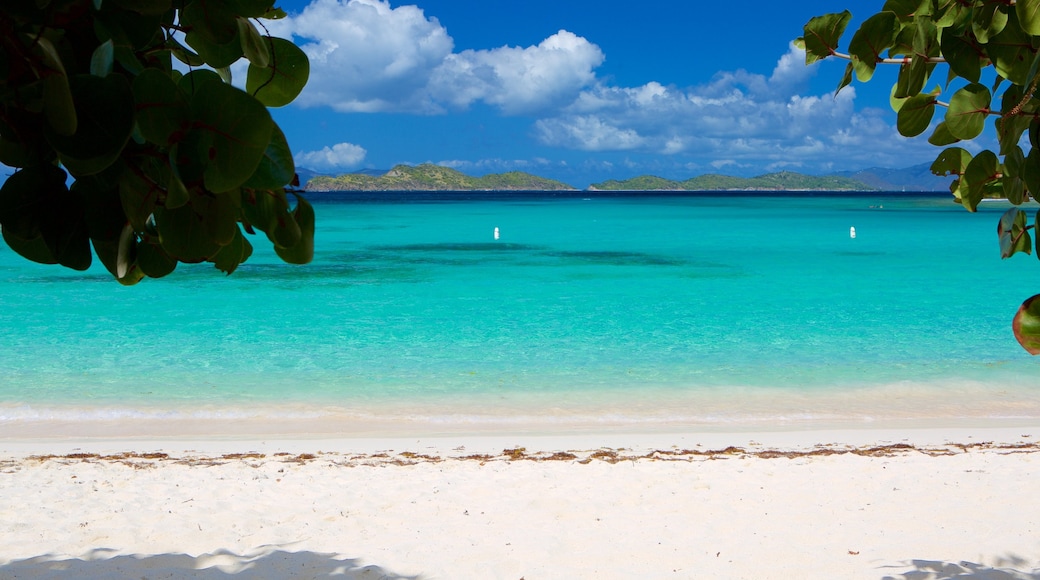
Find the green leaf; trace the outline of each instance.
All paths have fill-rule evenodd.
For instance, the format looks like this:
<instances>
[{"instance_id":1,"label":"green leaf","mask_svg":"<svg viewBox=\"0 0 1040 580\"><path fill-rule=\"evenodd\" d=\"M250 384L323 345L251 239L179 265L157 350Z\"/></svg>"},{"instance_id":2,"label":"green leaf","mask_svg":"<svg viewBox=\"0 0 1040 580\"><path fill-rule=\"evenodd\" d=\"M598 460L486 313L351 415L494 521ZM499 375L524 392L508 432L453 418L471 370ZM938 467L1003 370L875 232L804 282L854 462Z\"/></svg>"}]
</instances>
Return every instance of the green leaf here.
<instances>
[{"instance_id":1,"label":"green leaf","mask_svg":"<svg viewBox=\"0 0 1040 580\"><path fill-rule=\"evenodd\" d=\"M205 65L206 63L204 59L196 53L183 45L174 37L170 36L167 40L167 45L174 57L175 57L183 63L191 67L196 67Z\"/></svg>"},{"instance_id":2,"label":"green leaf","mask_svg":"<svg viewBox=\"0 0 1040 580\"><path fill-rule=\"evenodd\" d=\"M970 161L965 169L962 179L963 186L962 191L965 195L961 199L961 203L970 211L974 212L983 198L987 186L996 179L1000 172L999 162L996 155L992 151L983 150Z\"/></svg>"},{"instance_id":3,"label":"green leaf","mask_svg":"<svg viewBox=\"0 0 1040 580\"><path fill-rule=\"evenodd\" d=\"M120 155L133 130L134 122L134 102L131 86L124 75L110 75L104 78L88 75L78 75L70 79L78 121L76 132L72 135L66 136L51 130L45 130L46 139L59 154L62 164L76 177L98 173L113 163Z\"/></svg>"},{"instance_id":4,"label":"green leaf","mask_svg":"<svg viewBox=\"0 0 1040 580\"><path fill-rule=\"evenodd\" d=\"M806 52L806 64L808 65L831 56L836 52L840 39L852 17L850 11L846 10L840 13L829 14L812 18L803 28L803 35L802 39Z\"/></svg>"},{"instance_id":5,"label":"green leaf","mask_svg":"<svg viewBox=\"0 0 1040 580\"><path fill-rule=\"evenodd\" d=\"M136 264L141 270L143 274L151 278L161 278L171 273L176 269L178 262L167 254L159 244L147 243L138 243L136 250Z\"/></svg>"},{"instance_id":6,"label":"green leaf","mask_svg":"<svg viewBox=\"0 0 1040 580\"><path fill-rule=\"evenodd\" d=\"M962 175L972 159L972 155L965 149L958 147L951 147L941 152L930 168L931 172L935 175L942 177L953 175Z\"/></svg>"},{"instance_id":7,"label":"green leaf","mask_svg":"<svg viewBox=\"0 0 1040 580\"><path fill-rule=\"evenodd\" d=\"M836 92L840 92L842 89L851 84L853 76L854 67L850 61L846 66L843 76L838 85Z\"/></svg>"},{"instance_id":8,"label":"green leaf","mask_svg":"<svg viewBox=\"0 0 1040 580\"><path fill-rule=\"evenodd\" d=\"M78 125L78 119L69 81L63 65L55 47L46 37L40 37L37 42L37 48L44 64L47 68L42 80L44 113L50 128L56 135L69 136L76 132Z\"/></svg>"},{"instance_id":9,"label":"green leaf","mask_svg":"<svg viewBox=\"0 0 1040 580\"><path fill-rule=\"evenodd\" d=\"M897 116L897 128L900 134L907 137L913 137L921 134L927 129L931 122L934 114L936 103L936 96L932 94L919 94L905 100L900 107Z\"/></svg>"},{"instance_id":10,"label":"green leaf","mask_svg":"<svg viewBox=\"0 0 1040 580\"><path fill-rule=\"evenodd\" d=\"M185 42L193 49L213 68L228 67L243 56L242 43L239 37L238 17L225 0L194 0L180 11L181 23L188 31L185 35Z\"/></svg>"},{"instance_id":11,"label":"green leaf","mask_svg":"<svg viewBox=\"0 0 1040 580\"><path fill-rule=\"evenodd\" d=\"M146 223L158 204L159 198L165 193L162 188L162 184L166 181L169 170L167 165L155 159L140 159L128 164L128 168L120 177L118 187L122 206L125 215L136 231L141 232L145 231Z\"/></svg>"},{"instance_id":12,"label":"green leaf","mask_svg":"<svg viewBox=\"0 0 1040 580\"><path fill-rule=\"evenodd\" d=\"M315 229L315 215L312 207L306 199L299 195L294 193L297 199L297 204L292 213L292 218L299 227L301 235L297 243L288 247L275 246L275 251L285 262L293 264L306 264L313 260L313 240Z\"/></svg>"},{"instance_id":13,"label":"green leaf","mask_svg":"<svg viewBox=\"0 0 1040 580\"><path fill-rule=\"evenodd\" d=\"M101 77L107 76L112 70L114 59L114 45L111 38L97 47L94 52L91 59L90 70L91 74Z\"/></svg>"},{"instance_id":14,"label":"green leaf","mask_svg":"<svg viewBox=\"0 0 1040 580\"><path fill-rule=\"evenodd\" d=\"M5 229L2 232L3 239L11 249L23 257L31 261L43 264L53 265L58 263L41 235L28 239L23 239Z\"/></svg>"},{"instance_id":15,"label":"green leaf","mask_svg":"<svg viewBox=\"0 0 1040 580\"><path fill-rule=\"evenodd\" d=\"M1034 295L1023 303L1013 319L1012 328L1015 337L1023 348L1032 355L1040 354L1040 295Z\"/></svg>"},{"instance_id":16,"label":"green leaf","mask_svg":"<svg viewBox=\"0 0 1040 580\"><path fill-rule=\"evenodd\" d=\"M157 69L147 69L134 79L133 86L137 125L144 138L150 142L161 146L165 146L178 139L188 127L190 118L190 110L186 96L167 74Z\"/></svg>"},{"instance_id":17,"label":"green leaf","mask_svg":"<svg viewBox=\"0 0 1040 580\"><path fill-rule=\"evenodd\" d=\"M1004 161L1002 185L1004 190L1004 197L1015 206L1025 202L1024 168L1025 169L1026 160L1021 148L1016 145L1006 153Z\"/></svg>"},{"instance_id":18,"label":"green leaf","mask_svg":"<svg viewBox=\"0 0 1040 580\"><path fill-rule=\"evenodd\" d=\"M1028 34L1036 36L1040 35L1040 0L1017 0L1015 4L1015 11L1018 18L1024 31Z\"/></svg>"},{"instance_id":19,"label":"green leaf","mask_svg":"<svg viewBox=\"0 0 1040 580\"><path fill-rule=\"evenodd\" d=\"M243 187L255 189L265 189L270 190L282 188L290 184L295 174L295 166L291 151L284 135L278 125L274 123L270 141L256 170L250 178L244 183Z\"/></svg>"},{"instance_id":20,"label":"green leaf","mask_svg":"<svg viewBox=\"0 0 1040 580\"><path fill-rule=\"evenodd\" d=\"M970 140L980 135L984 128L986 119L990 113L991 95L989 91L985 86L976 83L967 86L957 91L951 99L945 117L948 128L952 135L963 140Z\"/></svg>"},{"instance_id":21,"label":"green leaf","mask_svg":"<svg viewBox=\"0 0 1040 580\"><path fill-rule=\"evenodd\" d=\"M984 48L998 74L1016 84L1026 85L1030 81L1028 74L1035 56L1031 37L1023 32L1016 16L1017 10L1009 13L1009 22L1002 32L990 39L989 43Z\"/></svg>"},{"instance_id":22,"label":"green leaf","mask_svg":"<svg viewBox=\"0 0 1040 580\"><path fill-rule=\"evenodd\" d=\"M931 136L928 140L930 144L937 146L947 146L960 141L949 132L945 122L940 122L936 127Z\"/></svg>"},{"instance_id":23,"label":"green leaf","mask_svg":"<svg viewBox=\"0 0 1040 580\"><path fill-rule=\"evenodd\" d=\"M220 245L213 241L200 215L196 212L191 203L176 209L156 208L154 214L156 226L158 230L160 243L164 251L171 257L186 263L198 263L208 259L219 251Z\"/></svg>"},{"instance_id":24,"label":"green leaf","mask_svg":"<svg viewBox=\"0 0 1040 580\"><path fill-rule=\"evenodd\" d=\"M986 2L976 8L973 13L972 29L975 36L981 44L988 43L990 38L1002 32L1008 23L1009 17L1006 11L1006 7L996 2Z\"/></svg>"},{"instance_id":25,"label":"green leaf","mask_svg":"<svg viewBox=\"0 0 1040 580\"><path fill-rule=\"evenodd\" d=\"M873 74L878 63L882 58L882 53L894 44L898 28L896 16L893 12L882 12L869 17L859 28L850 41L849 50L857 77L862 82L869 81Z\"/></svg>"},{"instance_id":26,"label":"green leaf","mask_svg":"<svg viewBox=\"0 0 1040 580\"><path fill-rule=\"evenodd\" d=\"M940 49L937 29L931 19L926 17L919 17L914 20L913 48L910 65L901 65L897 81L897 96L914 96L921 92L936 65L931 59L939 55Z\"/></svg>"},{"instance_id":27,"label":"green leaf","mask_svg":"<svg viewBox=\"0 0 1040 580\"><path fill-rule=\"evenodd\" d=\"M1026 213L1018 208L1011 208L1003 214L998 223L998 234L1001 253L1001 257L1006 259L1018 252L1024 252L1028 254L1032 253L1032 241L1026 228Z\"/></svg>"},{"instance_id":28,"label":"green leaf","mask_svg":"<svg viewBox=\"0 0 1040 580\"><path fill-rule=\"evenodd\" d=\"M203 178L206 189L216 193L230 191L241 186L256 170L269 144L274 124L266 108L255 99L235 88L222 83L207 82L198 87L190 102L195 121L191 132L197 137L193 152L186 152L204 167Z\"/></svg>"},{"instance_id":29,"label":"green leaf","mask_svg":"<svg viewBox=\"0 0 1040 580\"><path fill-rule=\"evenodd\" d=\"M218 245L223 246L231 243L238 231L238 218L240 211L241 198L237 191L215 195L205 194L193 197L191 201L192 208L202 222L206 235Z\"/></svg>"},{"instance_id":30,"label":"green leaf","mask_svg":"<svg viewBox=\"0 0 1040 580\"><path fill-rule=\"evenodd\" d=\"M241 233L236 227L236 234L233 240L228 244L221 248L219 252L211 258L215 267L229 275L233 273L239 265L245 262L252 254L253 249L251 244Z\"/></svg>"},{"instance_id":31,"label":"green leaf","mask_svg":"<svg viewBox=\"0 0 1040 580\"><path fill-rule=\"evenodd\" d=\"M13 249L24 249L23 257L44 263L59 263L67 267L84 271L90 266L91 256L87 226L82 199L78 194L70 191L65 184L65 172L49 164L25 169L11 176L0 189L0 225L3 229L5 239L14 239ZM38 244L42 241L48 250L44 253Z\"/></svg>"},{"instance_id":32,"label":"green leaf","mask_svg":"<svg viewBox=\"0 0 1040 580\"><path fill-rule=\"evenodd\" d=\"M951 71L971 82L976 83L980 81L983 61L980 55L981 49L971 37L944 31L941 41L941 51L949 66Z\"/></svg>"},{"instance_id":33,"label":"green leaf","mask_svg":"<svg viewBox=\"0 0 1040 580\"><path fill-rule=\"evenodd\" d=\"M1040 194L1040 152L1035 148L1031 148L1029 153L1018 171L1019 176L1022 180L1027 191L1035 198Z\"/></svg>"},{"instance_id":34,"label":"green leaf","mask_svg":"<svg viewBox=\"0 0 1040 580\"><path fill-rule=\"evenodd\" d=\"M242 210L247 222L266 232L268 239L277 246L285 248L295 246L299 241L302 234L299 225L293 218L290 212L287 198L284 190L242 190Z\"/></svg>"},{"instance_id":35,"label":"green leaf","mask_svg":"<svg viewBox=\"0 0 1040 580\"><path fill-rule=\"evenodd\" d=\"M258 32L251 22L243 18L238 18L239 36L241 40L243 53L250 63L260 68L265 68L269 66L271 55L266 41Z\"/></svg>"},{"instance_id":36,"label":"green leaf","mask_svg":"<svg viewBox=\"0 0 1040 580\"><path fill-rule=\"evenodd\" d=\"M289 41L279 38L268 37L270 52L270 64L266 67L260 67L250 62L247 73L246 92L256 97L260 102L269 107L279 107L289 104L300 94L309 77L309 61L305 53L298 47Z\"/></svg>"},{"instance_id":37,"label":"green leaf","mask_svg":"<svg viewBox=\"0 0 1040 580\"><path fill-rule=\"evenodd\" d=\"M900 21L908 21L913 19L915 15L921 15L921 9L928 6L929 2L923 2L920 0L887 0L881 10L895 13Z\"/></svg>"},{"instance_id":38,"label":"green leaf","mask_svg":"<svg viewBox=\"0 0 1040 580\"><path fill-rule=\"evenodd\" d=\"M49 200L60 198L67 192L65 172L52 164L44 164L31 167L16 172L7 179L0 188L0 225L6 233L14 235L24 240L29 240L41 236L41 223L44 215L49 209L48 204Z\"/></svg>"}]
</instances>

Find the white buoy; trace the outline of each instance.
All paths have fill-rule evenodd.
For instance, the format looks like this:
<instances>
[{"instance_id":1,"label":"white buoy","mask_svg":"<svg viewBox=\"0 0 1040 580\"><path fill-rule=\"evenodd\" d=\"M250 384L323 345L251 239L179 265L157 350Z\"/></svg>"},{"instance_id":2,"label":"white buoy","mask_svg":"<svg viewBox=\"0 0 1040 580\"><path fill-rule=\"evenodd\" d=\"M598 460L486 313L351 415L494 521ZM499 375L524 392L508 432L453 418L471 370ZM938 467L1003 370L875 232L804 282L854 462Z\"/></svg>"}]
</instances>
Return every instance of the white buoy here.
<instances>
[{"instance_id":1,"label":"white buoy","mask_svg":"<svg viewBox=\"0 0 1040 580\"><path fill-rule=\"evenodd\" d=\"M497 240L500 238L500 231L498 227L495 227L494 230L494 239Z\"/></svg>"},{"instance_id":2,"label":"white buoy","mask_svg":"<svg viewBox=\"0 0 1040 580\"><path fill-rule=\"evenodd\" d=\"M854 227L850 227L850 238L855 239L856 237L856 228Z\"/></svg>"}]
</instances>

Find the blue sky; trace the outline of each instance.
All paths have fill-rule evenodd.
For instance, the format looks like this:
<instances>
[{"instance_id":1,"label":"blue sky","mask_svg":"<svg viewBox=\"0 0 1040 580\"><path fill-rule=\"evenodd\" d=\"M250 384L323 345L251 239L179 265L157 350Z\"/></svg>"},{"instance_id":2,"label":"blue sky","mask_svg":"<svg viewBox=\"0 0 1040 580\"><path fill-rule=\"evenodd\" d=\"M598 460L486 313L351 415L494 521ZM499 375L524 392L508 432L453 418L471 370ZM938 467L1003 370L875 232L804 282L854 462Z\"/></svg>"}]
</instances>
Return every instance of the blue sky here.
<instances>
[{"instance_id":1,"label":"blue sky","mask_svg":"<svg viewBox=\"0 0 1040 580\"><path fill-rule=\"evenodd\" d=\"M833 93L846 63L837 60L805 67L803 54L791 44L812 16L849 9L854 17L850 30L883 6L883 0L746 0L739 2L579 0L279 0L289 18L266 22L272 34L292 39L310 55L312 77L295 103L272 111L295 153L298 166L332 174L428 162L449 166L474 176L520 169L583 187L595 182L650 174L679 180L706 173L751 176L783 169L813 174L878 167L901 168L932 161L939 152L922 138L910 140L898 136L888 97L896 71L882 68L870 84L855 83L837 96ZM244 82L244 61L234 69L236 84ZM946 79L941 70L932 82Z\"/></svg>"},{"instance_id":2,"label":"blue sky","mask_svg":"<svg viewBox=\"0 0 1040 580\"><path fill-rule=\"evenodd\" d=\"M899 137L887 98L896 71L884 71L869 84L856 84L835 97L834 90L844 68L843 61L805 67L803 54L790 44L811 16L848 9L854 14L853 26L882 7L882 0L697 2L689 0L663 0L647 3L611 0L316 0L280 2L291 18L274 23L270 32L291 38L311 56L310 84L294 104L274 112L302 166L333 174L364 169L387 169L398 163L436 162L475 175L513 170L527 171L583 187L593 182L649 174L682 179L710 172L747 176L785 169L813 174L878 166L899 168L931 161L939 151L922 140Z\"/></svg>"}]
</instances>

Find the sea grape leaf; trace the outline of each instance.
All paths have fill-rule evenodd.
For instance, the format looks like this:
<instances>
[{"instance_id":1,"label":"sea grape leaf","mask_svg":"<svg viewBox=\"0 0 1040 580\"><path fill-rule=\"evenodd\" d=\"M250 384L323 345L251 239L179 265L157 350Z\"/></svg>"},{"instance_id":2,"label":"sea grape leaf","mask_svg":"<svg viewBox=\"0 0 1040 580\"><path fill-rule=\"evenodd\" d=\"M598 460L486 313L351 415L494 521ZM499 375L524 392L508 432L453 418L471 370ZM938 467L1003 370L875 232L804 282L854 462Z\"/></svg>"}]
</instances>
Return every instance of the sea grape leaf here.
<instances>
[{"instance_id":1,"label":"sea grape leaf","mask_svg":"<svg viewBox=\"0 0 1040 580\"><path fill-rule=\"evenodd\" d=\"M1024 252L1028 254L1032 253L1032 241L1026 227L1026 213L1017 207L1010 209L1003 214L998 223L998 235L1001 254L1002 258L1006 259L1018 252Z\"/></svg>"},{"instance_id":2,"label":"sea grape leaf","mask_svg":"<svg viewBox=\"0 0 1040 580\"><path fill-rule=\"evenodd\" d=\"M241 186L256 170L269 143L274 124L267 109L255 99L235 88L222 83L205 82L197 88L190 102L195 124L191 131L196 137L194 151L182 152L191 155L204 167L203 178L206 189L216 193L230 191Z\"/></svg>"},{"instance_id":3,"label":"sea grape leaf","mask_svg":"<svg viewBox=\"0 0 1040 580\"><path fill-rule=\"evenodd\" d=\"M1015 11L1019 21L1024 31L1028 34L1036 36L1040 34L1040 0L1017 0L1015 4Z\"/></svg>"},{"instance_id":4,"label":"sea grape leaf","mask_svg":"<svg viewBox=\"0 0 1040 580\"><path fill-rule=\"evenodd\" d=\"M1031 193L1035 199L1040 193L1040 150L1035 148L1031 148L1019 172L1021 178L1027 191Z\"/></svg>"},{"instance_id":5,"label":"sea grape leaf","mask_svg":"<svg viewBox=\"0 0 1040 580\"><path fill-rule=\"evenodd\" d=\"M289 208L288 202L284 189L275 190L243 190L242 207L243 212L248 222L265 232L270 241L277 247L289 248L299 243L302 232L299 224L294 220Z\"/></svg>"},{"instance_id":6,"label":"sea grape leaf","mask_svg":"<svg viewBox=\"0 0 1040 580\"><path fill-rule=\"evenodd\" d=\"M135 78L133 84L133 92L136 103L136 122L144 138L153 143L160 145L168 145L186 129L190 119L190 112L187 97L168 75L157 69L147 69Z\"/></svg>"},{"instance_id":7,"label":"sea grape leaf","mask_svg":"<svg viewBox=\"0 0 1040 580\"><path fill-rule=\"evenodd\" d=\"M986 187L997 178L999 171L999 161L995 153L984 149L969 162L962 176L963 192L961 203L970 211L974 212L984 196Z\"/></svg>"},{"instance_id":8,"label":"sea grape leaf","mask_svg":"<svg viewBox=\"0 0 1040 580\"><path fill-rule=\"evenodd\" d=\"M76 193L70 192L65 183L66 172L52 165L46 164L26 168L9 177L0 190L0 226L3 230L4 239L12 243L12 249L31 260L48 264L58 263L77 270L84 270L89 267L91 260L86 220L81 197Z\"/></svg>"},{"instance_id":9,"label":"sea grape leaf","mask_svg":"<svg viewBox=\"0 0 1040 580\"><path fill-rule=\"evenodd\" d=\"M239 265L245 262L252 254L253 248L249 241L242 235L241 231L236 228L236 232L235 236L231 242L220 249L211 259L215 267L229 275L233 273Z\"/></svg>"},{"instance_id":10,"label":"sea grape leaf","mask_svg":"<svg viewBox=\"0 0 1040 580\"><path fill-rule=\"evenodd\" d=\"M237 23L244 56L254 65L261 68L265 68L269 65L271 57L267 42L258 32L251 22L244 18L238 18Z\"/></svg>"},{"instance_id":11,"label":"sea grape leaf","mask_svg":"<svg viewBox=\"0 0 1040 580\"><path fill-rule=\"evenodd\" d=\"M176 269L178 262L172 258L165 252L160 244L146 243L141 243L137 245L136 262L137 265L146 276L153 278L161 278L171 273Z\"/></svg>"},{"instance_id":12,"label":"sea grape leaf","mask_svg":"<svg viewBox=\"0 0 1040 580\"><path fill-rule=\"evenodd\" d=\"M110 75L103 78L90 75L76 75L70 79L78 121L75 133L67 136L45 128L45 138L57 152L64 166L76 177L98 173L113 163L120 155L133 130L134 122L134 99L130 85L124 75Z\"/></svg>"},{"instance_id":13,"label":"sea grape leaf","mask_svg":"<svg viewBox=\"0 0 1040 580\"><path fill-rule=\"evenodd\" d=\"M23 240L29 240L41 236L41 215L47 211L46 200L60 196L67 189L65 184L66 174L62 169L49 164L26 168L11 175L0 188L0 226L6 234L14 235Z\"/></svg>"},{"instance_id":14,"label":"sea grape leaf","mask_svg":"<svg viewBox=\"0 0 1040 580\"><path fill-rule=\"evenodd\" d=\"M841 38L853 14L846 10L840 13L834 13L812 18L804 27L802 40L806 53L806 64L811 64L831 56L836 52Z\"/></svg>"},{"instance_id":15,"label":"sea grape leaf","mask_svg":"<svg viewBox=\"0 0 1040 580\"><path fill-rule=\"evenodd\" d=\"M950 32L944 31L941 41L941 51L952 72L964 78L970 82L977 83L981 79L982 62L977 45L967 37Z\"/></svg>"},{"instance_id":16,"label":"sea grape leaf","mask_svg":"<svg viewBox=\"0 0 1040 580\"><path fill-rule=\"evenodd\" d=\"M293 158L286 139L278 125L274 124L272 129L271 140L266 149L257 168L249 179L242 186L254 189L274 189L283 188L291 182L295 174L295 167Z\"/></svg>"},{"instance_id":17,"label":"sea grape leaf","mask_svg":"<svg viewBox=\"0 0 1040 580\"><path fill-rule=\"evenodd\" d=\"M920 15L919 10L923 4L920 0L887 0L881 10L895 13L900 21L906 21L910 20L916 15Z\"/></svg>"},{"instance_id":18,"label":"sea grape leaf","mask_svg":"<svg viewBox=\"0 0 1040 580\"><path fill-rule=\"evenodd\" d=\"M57 259L52 254L50 249L40 234L30 239L24 239L4 229L1 234L4 240L12 250L28 260L42 264L53 265L58 263Z\"/></svg>"},{"instance_id":19,"label":"sea grape leaf","mask_svg":"<svg viewBox=\"0 0 1040 580\"><path fill-rule=\"evenodd\" d=\"M152 159L145 159L136 164L128 164L128 168L120 177L118 187L124 213L135 230L139 232L145 231L146 223L158 205L158 201L163 192L161 185L163 181L164 164Z\"/></svg>"},{"instance_id":20,"label":"sea grape leaf","mask_svg":"<svg viewBox=\"0 0 1040 580\"><path fill-rule=\"evenodd\" d=\"M111 38L97 47L92 55L90 67L91 74L101 77L107 76L112 70L114 59L114 45Z\"/></svg>"},{"instance_id":21,"label":"sea grape leaf","mask_svg":"<svg viewBox=\"0 0 1040 580\"><path fill-rule=\"evenodd\" d=\"M309 61L305 53L293 43L281 38L265 37L269 44L270 54L270 63L265 67L261 67L251 62L247 70L246 91L268 107L279 107L287 105L299 95L309 78Z\"/></svg>"},{"instance_id":22,"label":"sea grape leaf","mask_svg":"<svg viewBox=\"0 0 1040 580\"><path fill-rule=\"evenodd\" d=\"M1009 22L1001 33L991 38L985 46L985 51L992 62L997 73L1002 77L1016 84L1023 85L1029 83L1028 73L1034 58L1034 50L1032 46L1032 38L1022 30L1016 15L1018 11L1011 11L1009 15Z\"/></svg>"},{"instance_id":23,"label":"sea grape leaf","mask_svg":"<svg viewBox=\"0 0 1040 580\"><path fill-rule=\"evenodd\" d=\"M897 128L900 134L907 137L913 137L921 134L927 129L933 118L936 105L936 96L932 94L920 94L909 98L902 103L897 114Z\"/></svg>"},{"instance_id":24,"label":"sea grape leaf","mask_svg":"<svg viewBox=\"0 0 1040 580\"><path fill-rule=\"evenodd\" d=\"M893 12L881 12L868 18L859 28L850 41L849 50L857 77L862 82L870 81L878 63L882 58L882 53L894 44L898 28L896 16Z\"/></svg>"},{"instance_id":25,"label":"sea grape leaf","mask_svg":"<svg viewBox=\"0 0 1040 580\"><path fill-rule=\"evenodd\" d=\"M159 241L164 251L171 257L185 263L195 263L204 261L219 251L220 245L212 240L203 221L192 206L189 204L175 209L168 209L161 207L155 208L154 216L159 235Z\"/></svg>"},{"instance_id":26,"label":"sea grape leaf","mask_svg":"<svg viewBox=\"0 0 1040 580\"><path fill-rule=\"evenodd\" d=\"M960 141L950 133L945 121L938 124L928 140L930 144L937 146L948 146Z\"/></svg>"},{"instance_id":27,"label":"sea grape leaf","mask_svg":"<svg viewBox=\"0 0 1040 580\"><path fill-rule=\"evenodd\" d=\"M307 264L313 259L313 241L315 229L315 214L312 206L306 199L294 193L297 199L297 203L292 213L292 219L298 226L302 234L296 244L288 247L275 246L275 251L285 262L295 264Z\"/></svg>"},{"instance_id":28,"label":"sea grape leaf","mask_svg":"<svg viewBox=\"0 0 1040 580\"><path fill-rule=\"evenodd\" d=\"M1040 355L1040 295L1035 295L1023 302L1013 319L1012 326L1014 335L1023 348L1032 355Z\"/></svg>"},{"instance_id":29,"label":"sea grape leaf","mask_svg":"<svg viewBox=\"0 0 1040 580\"><path fill-rule=\"evenodd\" d=\"M273 0L227 0L235 13L248 18L268 18L268 14L272 9Z\"/></svg>"},{"instance_id":30,"label":"sea grape leaf","mask_svg":"<svg viewBox=\"0 0 1040 580\"><path fill-rule=\"evenodd\" d=\"M1023 176L1024 167L1026 162L1025 157L1020 147L1016 146L1005 154L1002 184L1004 191L1004 197L1010 202L1015 205L1019 205L1025 201L1025 186Z\"/></svg>"},{"instance_id":31,"label":"sea grape leaf","mask_svg":"<svg viewBox=\"0 0 1040 580\"><path fill-rule=\"evenodd\" d=\"M973 33L980 43L986 44L990 38L1002 32L1008 23L1009 17L1006 11L1006 7L996 2L988 2L976 7L973 13L972 26Z\"/></svg>"},{"instance_id":32,"label":"sea grape leaf","mask_svg":"<svg viewBox=\"0 0 1040 580\"><path fill-rule=\"evenodd\" d=\"M77 113L68 77L55 47L46 37L41 36L37 41L37 46L40 52L44 64L49 69L43 77L42 90L43 88L44 113L50 129L56 134L64 136L71 136L76 132L78 125Z\"/></svg>"},{"instance_id":33,"label":"sea grape leaf","mask_svg":"<svg viewBox=\"0 0 1040 580\"><path fill-rule=\"evenodd\" d=\"M985 126L985 121L990 112L991 96L989 89L979 83L973 83L957 91L951 98L945 117L948 129L953 136L963 140L970 140L980 136Z\"/></svg>"}]
</instances>

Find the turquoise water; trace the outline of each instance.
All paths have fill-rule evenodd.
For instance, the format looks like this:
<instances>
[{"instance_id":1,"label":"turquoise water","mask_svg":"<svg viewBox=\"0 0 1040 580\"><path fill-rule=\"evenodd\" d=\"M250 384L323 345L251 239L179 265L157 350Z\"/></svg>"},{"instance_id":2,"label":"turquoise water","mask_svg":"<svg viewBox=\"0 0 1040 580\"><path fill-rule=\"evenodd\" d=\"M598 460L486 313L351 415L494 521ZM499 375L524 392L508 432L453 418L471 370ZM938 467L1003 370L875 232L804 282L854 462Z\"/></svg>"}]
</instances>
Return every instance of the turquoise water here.
<instances>
[{"instance_id":1,"label":"turquoise water","mask_svg":"<svg viewBox=\"0 0 1040 580\"><path fill-rule=\"evenodd\" d=\"M972 215L943 198L875 196L737 197L632 195L619 197L465 196L396 196L386 201L313 196L318 220L315 261L306 267L282 265L260 238L252 259L229 278L207 265L181 267L171 276L123 289L98 265L85 274L28 263L0 247L0 436L28 423L54 420L298 418L344 422L392 417L447 423L538 419L683 424L751 420L764 423L831 417L877 420L889 413L906 416L1040 418L1039 363L1021 350L1010 333L1010 319L1023 299L1040 291L1040 266L1032 256L1000 261L994 230L1003 207L998 202Z\"/></svg>"}]
</instances>

